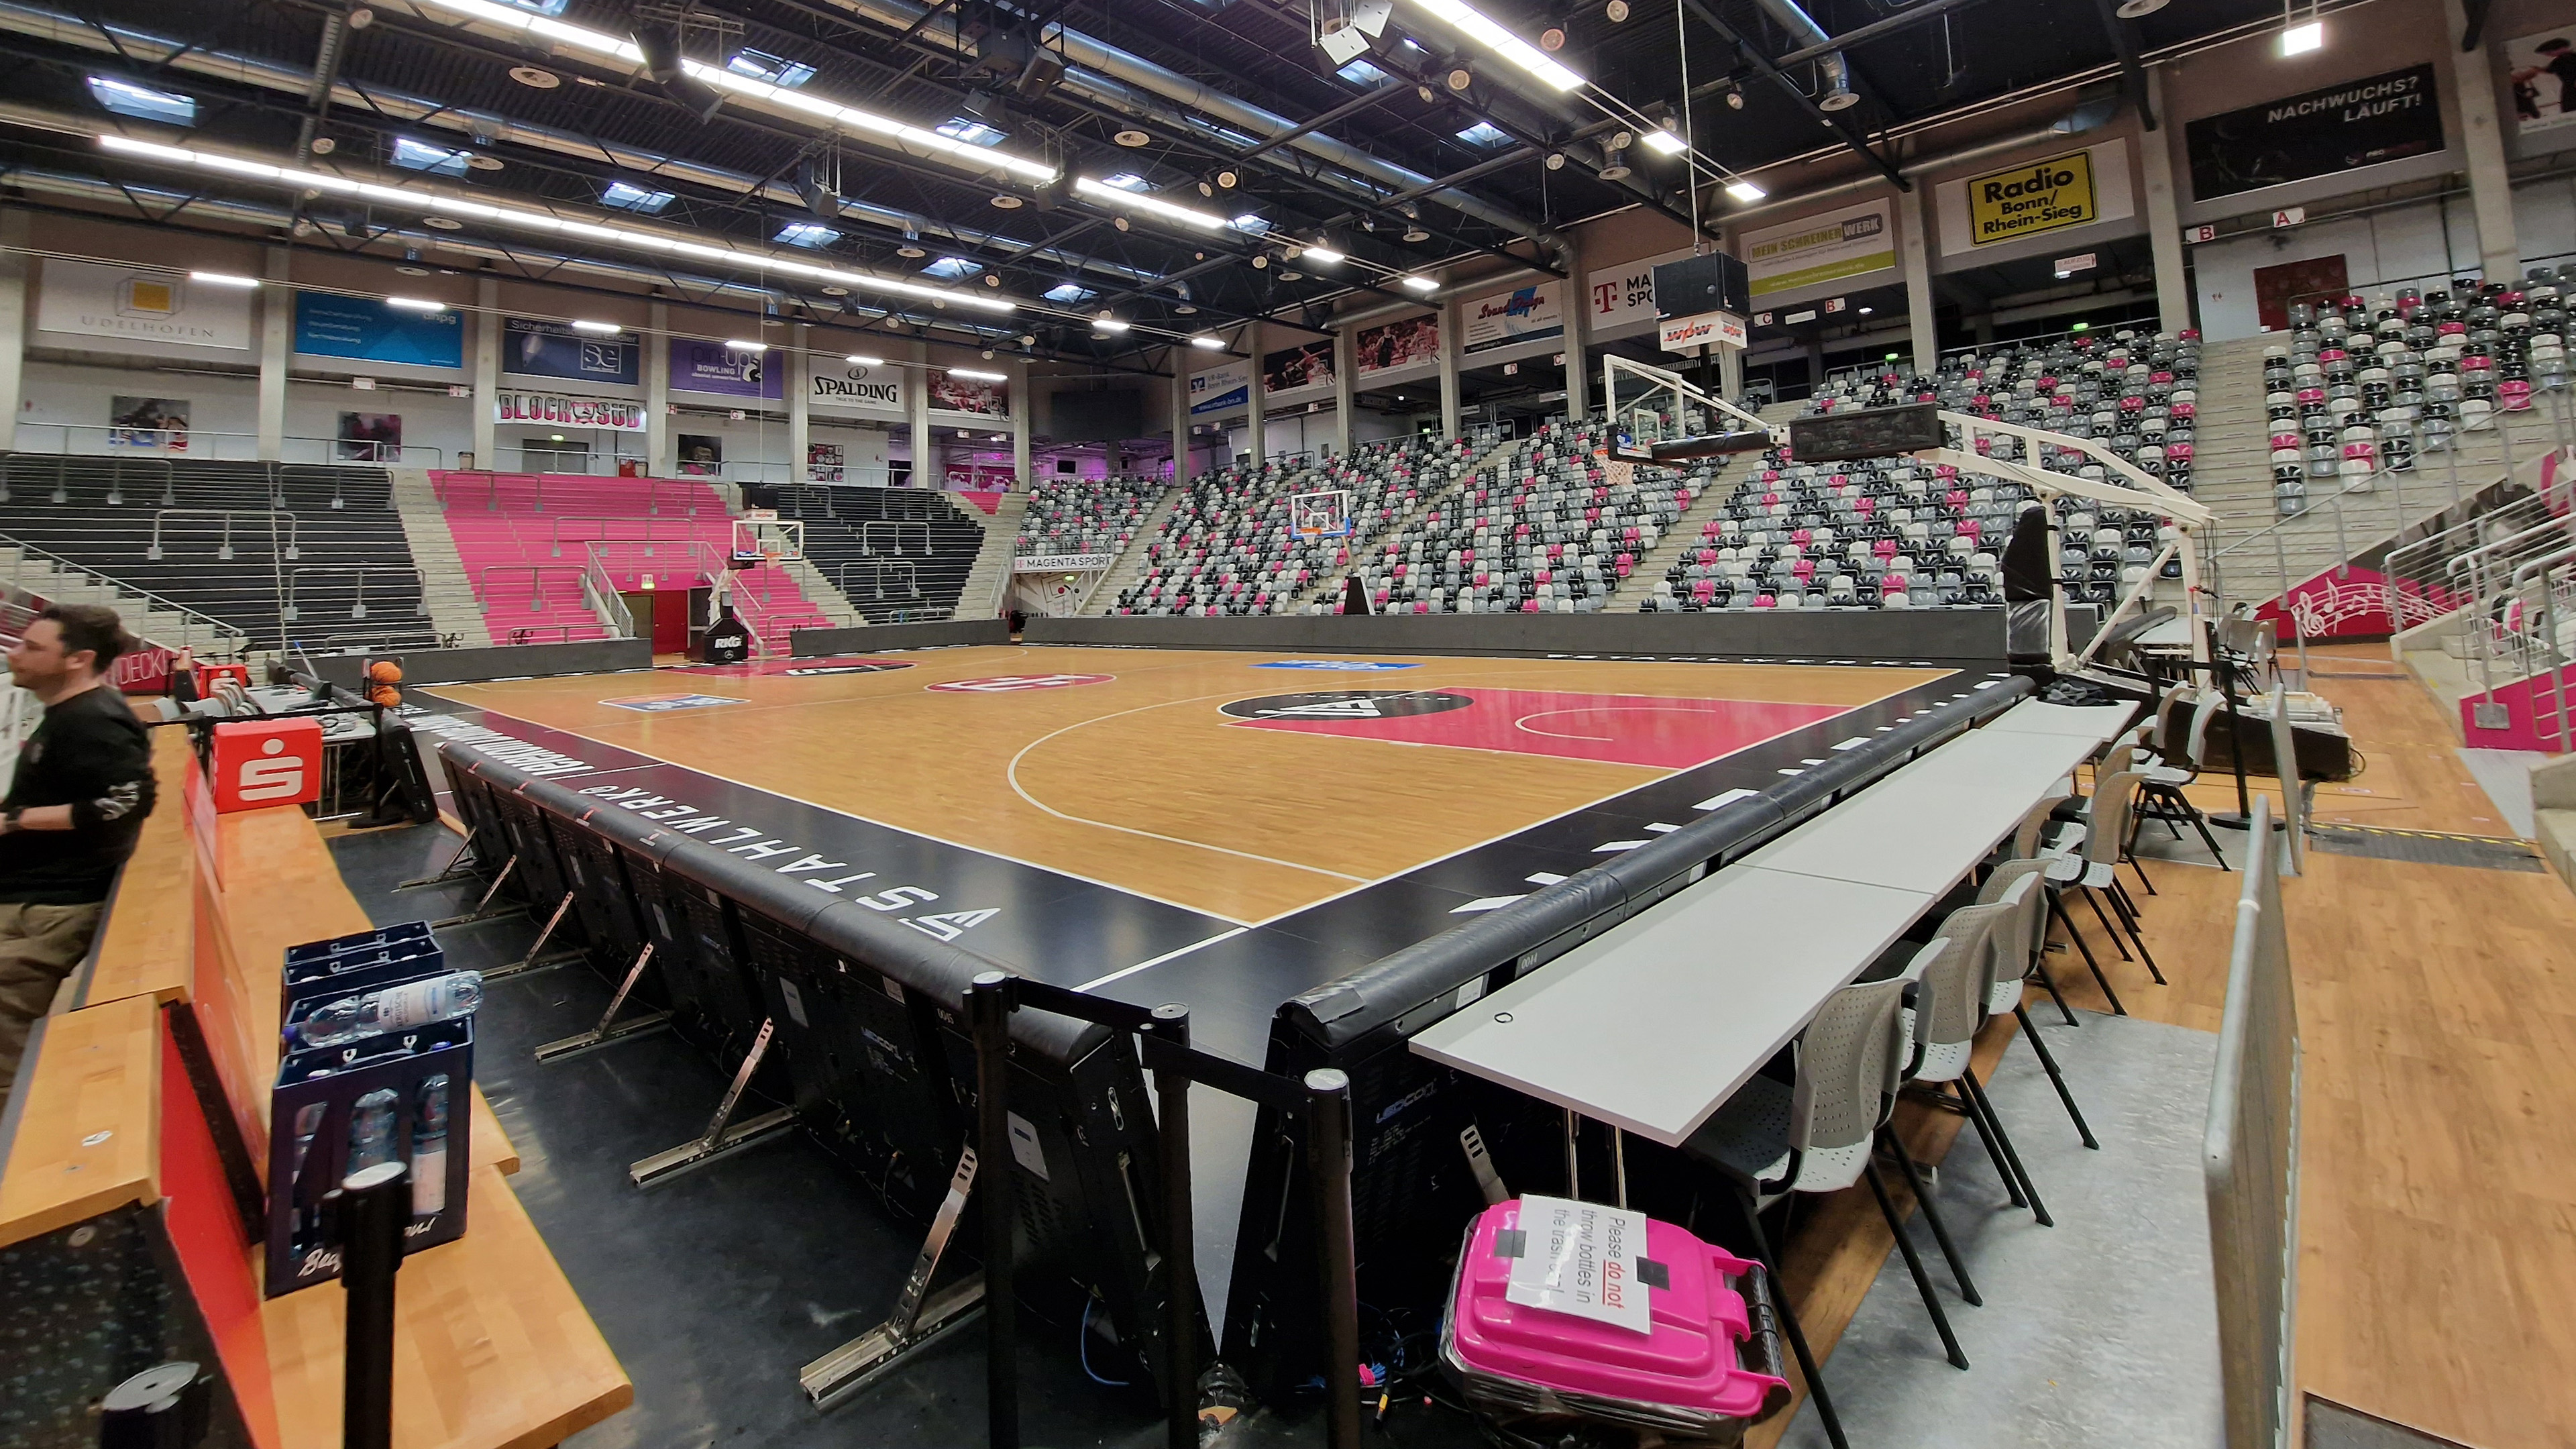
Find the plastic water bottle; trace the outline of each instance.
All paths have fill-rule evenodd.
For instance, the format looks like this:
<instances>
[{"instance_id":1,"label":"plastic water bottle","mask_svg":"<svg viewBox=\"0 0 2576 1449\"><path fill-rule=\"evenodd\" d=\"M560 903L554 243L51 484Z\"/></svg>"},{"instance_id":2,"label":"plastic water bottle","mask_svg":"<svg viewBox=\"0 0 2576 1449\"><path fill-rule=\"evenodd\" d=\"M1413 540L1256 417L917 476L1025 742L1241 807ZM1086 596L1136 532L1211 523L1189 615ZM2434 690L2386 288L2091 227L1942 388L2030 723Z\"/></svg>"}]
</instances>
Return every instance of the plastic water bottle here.
<instances>
[{"instance_id":1,"label":"plastic water bottle","mask_svg":"<svg viewBox=\"0 0 2576 1449\"><path fill-rule=\"evenodd\" d=\"M327 1002L292 1028L297 1048L323 1047L378 1034L411 1029L469 1015L479 1006L482 978L478 972L463 971Z\"/></svg>"}]
</instances>

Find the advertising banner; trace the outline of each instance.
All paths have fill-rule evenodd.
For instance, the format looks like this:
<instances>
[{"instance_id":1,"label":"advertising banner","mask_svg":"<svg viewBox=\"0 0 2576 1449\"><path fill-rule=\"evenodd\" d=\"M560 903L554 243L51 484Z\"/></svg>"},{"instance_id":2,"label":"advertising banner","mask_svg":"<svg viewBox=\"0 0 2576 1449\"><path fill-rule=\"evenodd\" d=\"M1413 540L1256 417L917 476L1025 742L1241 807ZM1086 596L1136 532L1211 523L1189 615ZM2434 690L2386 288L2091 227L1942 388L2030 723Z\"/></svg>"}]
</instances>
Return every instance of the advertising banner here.
<instances>
[{"instance_id":1,"label":"advertising banner","mask_svg":"<svg viewBox=\"0 0 2576 1449\"><path fill-rule=\"evenodd\" d=\"M1563 335L1565 320L1561 305L1562 290L1556 282L1531 284L1466 302L1462 307L1462 351L1469 354Z\"/></svg>"},{"instance_id":2,"label":"advertising banner","mask_svg":"<svg viewBox=\"0 0 2576 1449\"><path fill-rule=\"evenodd\" d=\"M1686 248L1589 273L1586 298L1592 335L1596 340L1609 333L1654 322L1657 316L1653 285L1653 270L1657 265L1687 258L1693 253Z\"/></svg>"},{"instance_id":3,"label":"advertising banner","mask_svg":"<svg viewBox=\"0 0 2576 1449\"><path fill-rule=\"evenodd\" d=\"M1935 186L1933 197L1942 254L1956 255L2061 230L2131 218L2136 210L2126 141L2112 140L2068 153L2016 163Z\"/></svg>"},{"instance_id":4,"label":"advertising banner","mask_svg":"<svg viewBox=\"0 0 2576 1449\"><path fill-rule=\"evenodd\" d=\"M501 366L502 372L610 384L635 385L639 378L641 342L632 336L583 333L567 324L512 317L503 319L504 339Z\"/></svg>"},{"instance_id":5,"label":"advertising banner","mask_svg":"<svg viewBox=\"0 0 2576 1449\"><path fill-rule=\"evenodd\" d=\"M294 351L307 355L442 368L462 367L463 319L454 309L431 313L389 307L380 300L299 292L295 304Z\"/></svg>"},{"instance_id":6,"label":"advertising banner","mask_svg":"<svg viewBox=\"0 0 2576 1449\"><path fill-rule=\"evenodd\" d=\"M833 364L816 358L812 366L809 397L813 402L900 410L905 404L903 393L904 374L900 368L843 362Z\"/></svg>"},{"instance_id":7,"label":"advertising banner","mask_svg":"<svg viewBox=\"0 0 2576 1449\"><path fill-rule=\"evenodd\" d=\"M1192 375L1189 385L1189 413L1195 417L1246 408L1248 404L1249 362L1232 362L1209 371Z\"/></svg>"},{"instance_id":8,"label":"advertising banner","mask_svg":"<svg viewBox=\"0 0 2576 1449\"><path fill-rule=\"evenodd\" d=\"M1693 317L1672 319L1660 325L1658 339L1661 350L1669 352L1692 352L1704 346L1719 345L1742 349L1747 346L1746 319L1721 311L1701 314Z\"/></svg>"},{"instance_id":9,"label":"advertising banner","mask_svg":"<svg viewBox=\"0 0 2576 1449\"><path fill-rule=\"evenodd\" d=\"M669 341L669 386L674 389L736 397L783 400L783 372L769 366L767 353L745 349L730 349L719 343L674 338Z\"/></svg>"},{"instance_id":10,"label":"advertising banner","mask_svg":"<svg viewBox=\"0 0 2576 1449\"><path fill-rule=\"evenodd\" d=\"M1359 331L1356 341L1356 373L1360 377L1437 360L1439 348L1439 316L1434 314L1391 322Z\"/></svg>"},{"instance_id":11,"label":"advertising banner","mask_svg":"<svg viewBox=\"0 0 2576 1449\"><path fill-rule=\"evenodd\" d=\"M1117 554L1091 554L1022 555L1015 558L1012 568L1015 573L1043 572L1077 572L1106 570L1116 562Z\"/></svg>"},{"instance_id":12,"label":"advertising banner","mask_svg":"<svg viewBox=\"0 0 2576 1449\"><path fill-rule=\"evenodd\" d=\"M931 410L999 418L1009 417L1008 390L1006 383L960 378L944 372L932 372L929 378L929 406Z\"/></svg>"},{"instance_id":13,"label":"advertising banner","mask_svg":"<svg viewBox=\"0 0 2576 1449\"><path fill-rule=\"evenodd\" d=\"M495 418L497 422L633 432L646 431L646 413L642 404L631 401L571 397L505 390L495 395Z\"/></svg>"},{"instance_id":14,"label":"advertising banner","mask_svg":"<svg viewBox=\"0 0 2576 1449\"><path fill-rule=\"evenodd\" d=\"M251 291L195 283L183 274L59 259L44 260L35 322L39 330L79 335L236 349L251 347Z\"/></svg>"},{"instance_id":15,"label":"advertising banner","mask_svg":"<svg viewBox=\"0 0 2576 1449\"><path fill-rule=\"evenodd\" d=\"M2524 135L2576 124L2576 24L2507 41L2505 52L2518 131Z\"/></svg>"},{"instance_id":16,"label":"advertising banner","mask_svg":"<svg viewBox=\"0 0 2576 1449\"><path fill-rule=\"evenodd\" d=\"M111 398L108 439L110 446L161 449L186 452L192 407L190 400L116 395Z\"/></svg>"},{"instance_id":17,"label":"advertising banner","mask_svg":"<svg viewBox=\"0 0 2576 1449\"><path fill-rule=\"evenodd\" d=\"M1267 353L1264 358L1264 377L1266 394L1275 395L1311 388L1331 386L1335 382L1334 345L1331 339L1319 339L1295 347Z\"/></svg>"},{"instance_id":18,"label":"advertising banner","mask_svg":"<svg viewBox=\"0 0 2576 1449\"><path fill-rule=\"evenodd\" d=\"M2187 122L2185 134L2195 199L2208 200L2439 151L2445 146L2432 64L2428 62Z\"/></svg>"},{"instance_id":19,"label":"advertising banner","mask_svg":"<svg viewBox=\"0 0 2576 1449\"><path fill-rule=\"evenodd\" d=\"M1891 202L1881 198L1778 226L1745 233L1740 240L1753 298L1758 300L1897 267Z\"/></svg>"}]
</instances>

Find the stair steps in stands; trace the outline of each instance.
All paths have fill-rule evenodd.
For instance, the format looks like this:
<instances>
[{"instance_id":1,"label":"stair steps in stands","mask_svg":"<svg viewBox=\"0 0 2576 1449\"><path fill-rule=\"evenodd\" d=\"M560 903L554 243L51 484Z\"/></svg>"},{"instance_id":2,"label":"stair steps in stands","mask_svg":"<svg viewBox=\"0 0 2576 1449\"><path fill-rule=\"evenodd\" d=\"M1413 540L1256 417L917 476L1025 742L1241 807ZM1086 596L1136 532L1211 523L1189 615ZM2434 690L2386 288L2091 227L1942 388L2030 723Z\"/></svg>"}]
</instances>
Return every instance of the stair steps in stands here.
<instances>
[{"instance_id":1,"label":"stair steps in stands","mask_svg":"<svg viewBox=\"0 0 2576 1449\"><path fill-rule=\"evenodd\" d=\"M421 572L424 608L441 638L452 636L467 648L493 642L440 502L425 468L389 468L394 508Z\"/></svg>"},{"instance_id":2,"label":"stair steps in stands","mask_svg":"<svg viewBox=\"0 0 2576 1449\"><path fill-rule=\"evenodd\" d=\"M1704 541L1701 532L1706 521L1722 512L1729 498L1750 473L1751 465L1741 457L1719 472L1650 551L1636 561L1629 576L1610 594L1609 611L1635 613L1673 564Z\"/></svg>"},{"instance_id":3,"label":"stair steps in stands","mask_svg":"<svg viewBox=\"0 0 2576 1449\"><path fill-rule=\"evenodd\" d=\"M244 632L199 615L191 616L163 607L85 571L71 571L16 546L0 545L0 582L57 604L100 603L115 610L129 633L164 647L194 646L201 655L238 653L248 641Z\"/></svg>"},{"instance_id":4,"label":"stair steps in stands","mask_svg":"<svg viewBox=\"0 0 2576 1449\"><path fill-rule=\"evenodd\" d=\"M1108 613L1125 590L1136 582L1147 566L1147 548L1162 530L1187 494L1185 487L1171 487L1163 491L1111 566L1094 586L1077 613Z\"/></svg>"},{"instance_id":5,"label":"stair steps in stands","mask_svg":"<svg viewBox=\"0 0 2576 1449\"><path fill-rule=\"evenodd\" d=\"M1404 529L1446 500L1470 488L1479 472L1498 468L1523 439L1501 439L1472 462L1465 472L1420 499L1413 507L1389 521L1385 527L1364 538L1355 538L1348 554L1353 561L1360 560L1392 539L1401 537ZM1292 607L1299 609L1313 601L1338 607L1351 566L1344 564L1305 598L1295 601Z\"/></svg>"},{"instance_id":6,"label":"stair steps in stands","mask_svg":"<svg viewBox=\"0 0 2576 1449\"><path fill-rule=\"evenodd\" d=\"M990 618L1000 615L1017 549L1017 539L1028 502L1026 493L1005 493L998 499L994 514L988 515L970 504L962 510L986 531L967 576L953 617L960 619Z\"/></svg>"}]
</instances>

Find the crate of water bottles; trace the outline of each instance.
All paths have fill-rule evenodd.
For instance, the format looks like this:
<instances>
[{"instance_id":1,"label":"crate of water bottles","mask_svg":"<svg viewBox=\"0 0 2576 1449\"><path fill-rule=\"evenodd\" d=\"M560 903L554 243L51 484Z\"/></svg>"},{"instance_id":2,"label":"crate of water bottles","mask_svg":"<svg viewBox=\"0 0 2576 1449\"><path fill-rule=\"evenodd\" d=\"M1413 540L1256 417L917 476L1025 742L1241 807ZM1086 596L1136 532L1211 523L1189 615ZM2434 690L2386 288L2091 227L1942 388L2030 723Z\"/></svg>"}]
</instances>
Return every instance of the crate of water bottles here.
<instances>
[{"instance_id":1,"label":"crate of water bottles","mask_svg":"<svg viewBox=\"0 0 2576 1449\"><path fill-rule=\"evenodd\" d=\"M411 924L289 949L280 1063L271 1103L267 1293L273 1297L339 1276L340 1256L328 1195L350 1173L384 1162L402 1160L410 1169L413 1214L406 1233L407 1253L450 1241L464 1232L468 1174L474 1014L482 980L472 971L450 971L425 925Z\"/></svg>"}]
</instances>

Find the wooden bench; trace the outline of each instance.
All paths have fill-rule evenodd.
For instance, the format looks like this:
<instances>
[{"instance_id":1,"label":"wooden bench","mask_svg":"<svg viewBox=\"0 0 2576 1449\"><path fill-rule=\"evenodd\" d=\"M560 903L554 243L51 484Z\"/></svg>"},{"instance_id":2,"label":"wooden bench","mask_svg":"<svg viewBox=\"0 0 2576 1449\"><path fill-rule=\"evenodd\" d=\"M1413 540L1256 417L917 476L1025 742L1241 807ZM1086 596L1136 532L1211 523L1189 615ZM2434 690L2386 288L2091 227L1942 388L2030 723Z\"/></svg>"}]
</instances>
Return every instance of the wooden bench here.
<instances>
[{"instance_id":1,"label":"wooden bench","mask_svg":"<svg viewBox=\"0 0 2576 1449\"><path fill-rule=\"evenodd\" d=\"M278 977L285 946L369 928L313 822L291 807L219 816L189 809L185 738L175 729L155 733L162 797L117 888L97 949L38 1028L0 1134L0 1247L25 1244L29 1263L73 1252L81 1226L110 1223L163 1238L159 1261L176 1261L177 1339L222 1362L250 1436L264 1449L329 1449L340 1442L344 1293L328 1284L265 1301L258 1296L261 1245L243 1239L206 1119L241 1134L254 1165L264 1167L268 1091L276 1060ZM401 1272L395 1360L394 1442L403 1449L530 1449L553 1444L632 1403L632 1386L507 1181L519 1160L479 1089L474 1094L468 1230L459 1240L407 1256ZM201 1101L174 1039L183 1015L203 1034L223 1100Z\"/></svg>"}]
</instances>

